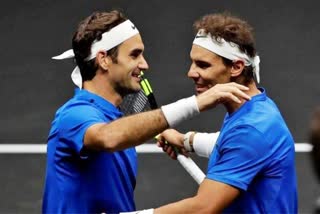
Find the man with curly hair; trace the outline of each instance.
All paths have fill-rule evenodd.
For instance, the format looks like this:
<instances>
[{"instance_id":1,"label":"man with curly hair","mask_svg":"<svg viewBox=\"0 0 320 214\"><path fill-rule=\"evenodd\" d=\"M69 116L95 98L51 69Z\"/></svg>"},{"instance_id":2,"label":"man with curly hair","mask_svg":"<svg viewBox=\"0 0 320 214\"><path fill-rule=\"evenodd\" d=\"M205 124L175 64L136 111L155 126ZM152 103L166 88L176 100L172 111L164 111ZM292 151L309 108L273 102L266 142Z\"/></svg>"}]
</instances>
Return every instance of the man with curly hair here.
<instances>
[{"instance_id":1,"label":"man with curly hair","mask_svg":"<svg viewBox=\"0 0 320 214\"><path fill-rule=\"evenodd\" d=\"M198 133L190 132L183 134L174 130L168 130L162 133L162 139L159 143L167 153L174 157L171 147L163 143L165 141L190 151L196 150L197 154L206 153L209 159L206 177L200 185L197 194L193 197L155 209L145 210L137 213L254 213L297 213L297 190L295 166L295 151L293 138L275 103L268 97L265 88L258 88L254 79L260 82L259 67L260 59L256 52L255 44L251 26L241 19L225 13L207 15L195 22L195 30L197 31L190 54L192 63L187 76L195 82L195 89L198 94L202 94L219 84L234 82L247 86L249 90L245 92L253 99L239 103L234 103L227 101L223 103L227 111L220 133L216 141L210 134L204 136L197 140ZM216 143L213 150L212 143Z\"/></svg>"}]
</instances>

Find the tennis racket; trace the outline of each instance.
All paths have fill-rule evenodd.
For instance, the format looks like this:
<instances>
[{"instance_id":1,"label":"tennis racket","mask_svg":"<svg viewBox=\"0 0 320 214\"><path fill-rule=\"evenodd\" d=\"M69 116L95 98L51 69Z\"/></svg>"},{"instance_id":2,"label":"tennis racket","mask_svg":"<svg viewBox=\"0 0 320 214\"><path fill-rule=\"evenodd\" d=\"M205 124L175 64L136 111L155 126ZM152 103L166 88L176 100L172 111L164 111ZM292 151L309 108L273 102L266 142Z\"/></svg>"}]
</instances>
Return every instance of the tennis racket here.
<instances>
[{"instance_id":1,"label":"tennis racket","mask_svg":"<svg viewBox=\"0 0 320 214\"><path fill-rule=\"evenodd\" d=\"M141 76L140 74L141 82L140 82L142 90L136 93L130 94L124 97L124 99L120 106L121 111L126 115L129 115L158 108L158 106L150 84L148 80L144 76L144 74L141 70ZM205 175L199 167L195 163L190 157L186 157L183 155L177 152L176 148L177 159L184 168L192 177L199 185L204 179Z\"/></svg>"}]
</instances>

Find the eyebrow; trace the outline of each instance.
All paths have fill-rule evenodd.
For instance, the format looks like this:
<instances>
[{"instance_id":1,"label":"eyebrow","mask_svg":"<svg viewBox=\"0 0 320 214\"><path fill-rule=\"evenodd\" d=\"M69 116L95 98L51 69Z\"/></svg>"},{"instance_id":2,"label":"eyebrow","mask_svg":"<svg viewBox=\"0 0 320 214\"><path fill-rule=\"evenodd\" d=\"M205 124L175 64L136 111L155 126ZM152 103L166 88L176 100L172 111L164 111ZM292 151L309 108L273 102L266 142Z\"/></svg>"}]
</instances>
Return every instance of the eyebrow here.
<instances>
[{"instance_id":1,"label":"eyebrow","mask_svg":"<svg viewBox=\"0 0 320 214\"><path fill-rule=\"evenodd\" d=\"M212 65L212 64L206 61L200 60L195 60L194 62L197 64L199 64L203 66L207 66L208 67Z\"/></svg>"},{"instance_id":2,"label":"eyebrow","mask_svg":"<svg viewBox=\"0 0 320 214\"><path fill-rule=\"evenodd\" d=\"M137 48L135 49L134 49L129 53L132 54L137 54L138 55L142 53L143 51L143 49Z\"/></svg>"}]
</instances>

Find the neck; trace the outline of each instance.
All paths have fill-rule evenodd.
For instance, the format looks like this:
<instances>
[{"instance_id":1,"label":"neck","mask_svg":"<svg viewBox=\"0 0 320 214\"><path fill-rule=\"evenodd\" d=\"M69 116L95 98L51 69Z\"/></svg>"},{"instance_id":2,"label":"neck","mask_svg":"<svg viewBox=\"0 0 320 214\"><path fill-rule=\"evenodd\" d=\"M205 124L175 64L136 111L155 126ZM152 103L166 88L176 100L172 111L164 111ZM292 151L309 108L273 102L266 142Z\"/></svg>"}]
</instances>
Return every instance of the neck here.
<instances>
[{"instance_id":1,"label":"neck","mask_svg":"<svg viewBox=\"0 0 320 214\"><path fill-rule=\"evenodd\" d=\"M118 107L122 101L122 98L120 94L116 92L104 75L98 74L98 71L96 75L92 80L88 81L85 81L83 84L83 88L87 90L92 93L93 93L102 97L106 100L111 103L115 106Z\"/></svg>"},{"instance_id":2,"label":"neck","mask_svg":"<svg viewBox=\"0 0 320 214\"><path fill-rule=\"evenodd\" d=\"M248 100L243 99L239 99L241 100L241 103L229 102L224 104L226 109L228 112L230 114L234 112L242 106ZM257 87L254 81L252 81L247 85L246 85L249 89L248 91L244 91L245 93L251 97L255 96L256 95L261 93L259 89Z\"/></svg>"}]
</instances>

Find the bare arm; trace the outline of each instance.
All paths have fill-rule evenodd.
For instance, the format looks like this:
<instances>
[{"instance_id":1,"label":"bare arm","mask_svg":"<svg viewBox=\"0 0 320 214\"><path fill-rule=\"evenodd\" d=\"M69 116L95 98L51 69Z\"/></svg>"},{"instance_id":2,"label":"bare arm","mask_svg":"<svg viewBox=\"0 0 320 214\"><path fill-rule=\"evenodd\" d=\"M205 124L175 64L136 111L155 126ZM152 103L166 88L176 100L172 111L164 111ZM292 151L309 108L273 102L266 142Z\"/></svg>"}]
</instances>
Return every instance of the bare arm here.
<instances>
[{"instance_id":1,"label":"bare arm","mask_svg":"<svg viewBox=\"0 0 320 214\"><path fill-rule=\"evenodd\" d=\"M134 146L138 145L155 136L159 133L168 128L167 122L161 110L157 109L152 111L142 113L118 119L108 124L104 123L96 124L88 128L85 135L84 141L84 145L91 148L96 149L100 149L109 151L113 151L122 150Z\"/></svg>"},{"instance_id":2,"label":"bare arm","mask_svg":"<svg viewBox=\"0 0 320 214\"><path fill-rule=\"evenodd\" d=\"M226 184L208 179L205 179L201 184L199 188L196 196L163 206L158 208L154 210L154 214L158 214L190 213L190 214L195 213L204 213L202 214L211 213L209 214L216 213L221 213L241 192L236 188Z\"/></svg>"},{"instance_id":3,"label":"bare arm","mask_svg":"<svg viewBox=\"0 0 320 214\"><path fill-rule=\"evenodd\" d=\"M110 151L111 152L121 150L138 145L155 136L169 127L168 119L163 112L164 110L157 109L152 111L137 114L119 119L109 123L102 123L93 125L88 128L84 137L84 146L91 149ZM228 83L226 84L218 84L205 92L197 96L195 104L200 111L204 111L214 107L219 103L223 103L227 101L240 102L240 99L251 99L248 95L242 92L249 89L247 87L234 83ZM182 106L181 112L185 109L192 110L194 106L187 108L187 106ZM177 105L173 104L166 109L175 109ZM185 118L183 113L183 119L188 119L188 117ZM179 115L173 115L175 116L179 118Z\"/></svg>"}]
</instances>

